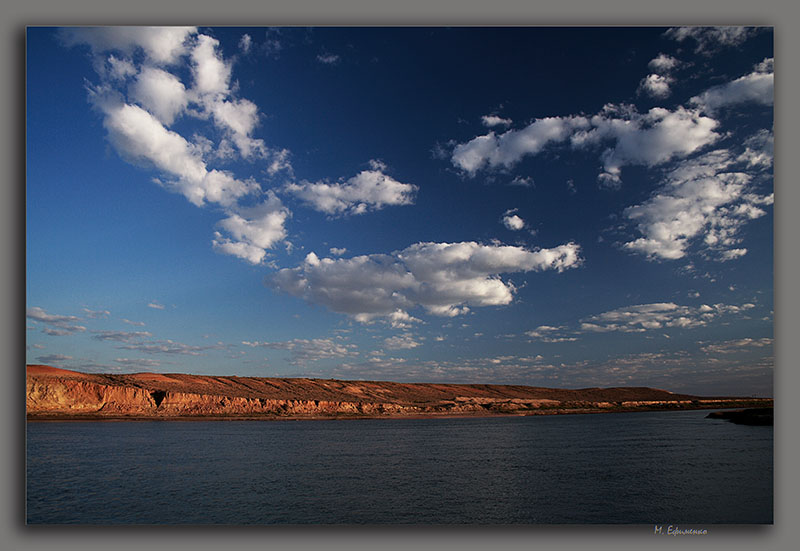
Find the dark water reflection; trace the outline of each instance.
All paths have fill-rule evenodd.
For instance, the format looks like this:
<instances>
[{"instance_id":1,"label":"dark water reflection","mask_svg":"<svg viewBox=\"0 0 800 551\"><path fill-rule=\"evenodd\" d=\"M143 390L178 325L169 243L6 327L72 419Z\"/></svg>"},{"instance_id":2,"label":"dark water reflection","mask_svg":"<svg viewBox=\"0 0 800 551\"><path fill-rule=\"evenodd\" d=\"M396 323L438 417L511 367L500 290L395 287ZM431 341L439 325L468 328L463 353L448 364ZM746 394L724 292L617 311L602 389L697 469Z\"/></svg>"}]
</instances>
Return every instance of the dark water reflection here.
<instances>
[{"instance_id":1,"label":"dark water reflection","mask_svg":"<svg viewBox=\"0 0 800 551\"><path fill-rule=\"evenodd\" d=\"M27 517L29 523L141 524L406 523L430 524L697 523L771 523L773 518L773 427L749 427L705 418L706 411L692 411L511 418L321 421L111 422L49 422L27 423Z\"/></svg>"}]
</instances>

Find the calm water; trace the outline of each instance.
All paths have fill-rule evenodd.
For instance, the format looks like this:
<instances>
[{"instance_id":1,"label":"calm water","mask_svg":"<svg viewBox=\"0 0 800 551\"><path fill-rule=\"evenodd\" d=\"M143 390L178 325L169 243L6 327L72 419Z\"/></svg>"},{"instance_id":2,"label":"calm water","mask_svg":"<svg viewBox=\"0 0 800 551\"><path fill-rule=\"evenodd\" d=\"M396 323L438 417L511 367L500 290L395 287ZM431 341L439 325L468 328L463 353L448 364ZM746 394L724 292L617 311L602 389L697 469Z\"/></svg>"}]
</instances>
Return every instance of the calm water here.
<instances>
[{"instance_id":1,"label":"calm water","mask_svg":"<svg viewBox=\"0 0 800 551\"><path fill-rule=\"evenodd\" d=\"M152 422L32 422L27 425L27 518L29 523L149 524L398 523L665 523L771 523L773 518L773 427L748 427L705 418L705 411L533 417L413 420Z\"/></svg>"}]
</instances>

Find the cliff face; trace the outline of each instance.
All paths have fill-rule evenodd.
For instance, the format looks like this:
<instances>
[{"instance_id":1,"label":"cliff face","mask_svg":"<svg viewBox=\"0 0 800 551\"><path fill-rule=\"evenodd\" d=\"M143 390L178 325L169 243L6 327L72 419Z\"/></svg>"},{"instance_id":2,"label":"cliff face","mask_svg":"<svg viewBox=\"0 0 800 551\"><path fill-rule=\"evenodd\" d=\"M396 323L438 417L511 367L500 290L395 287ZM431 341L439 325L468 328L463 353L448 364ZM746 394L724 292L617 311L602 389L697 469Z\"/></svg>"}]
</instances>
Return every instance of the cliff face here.
<instances>
[{"instance_id":1,"label":"cliff face","mask_svg":"<svg viewBox=\"0 0 800 551\"><path fill-rule=\"evenodd\" d=\"M129 375L87 374L44 366L27 366L27 411L29 418L68 416L93 417L154 417L173 418L199 416L228 416L283 417L418 415L516 413L532 413L645 409L657 407L703 407L704 402L713 402L716 408L729 399L707 400L650 388L624 388L569 390L507 385L470 385L408 384L386 382L194 376L183 374L135 374Z\"/></svg>"}]
</instances>

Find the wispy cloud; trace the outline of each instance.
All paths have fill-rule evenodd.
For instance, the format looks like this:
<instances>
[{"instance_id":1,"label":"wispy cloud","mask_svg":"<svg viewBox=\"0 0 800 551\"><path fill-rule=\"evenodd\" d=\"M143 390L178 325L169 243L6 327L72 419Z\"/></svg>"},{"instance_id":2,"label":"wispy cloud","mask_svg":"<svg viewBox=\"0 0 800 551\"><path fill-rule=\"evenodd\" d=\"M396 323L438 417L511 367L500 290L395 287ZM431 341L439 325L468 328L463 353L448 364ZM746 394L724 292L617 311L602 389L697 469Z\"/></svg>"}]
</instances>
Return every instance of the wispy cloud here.
<instances>
[{"instance_id":1,"label":"wispy cloud","mask_svg":"<svg viewBox=\"0 0 800 551\"><path fill-rule=\"evenodd\" d=\"M748 303L741 305L727 305L723 304L703 305L696 307L684 306L673 303L651 303L624 307L599 314L582 320L581 325L581 330L591 332L620 332L631 333L666 328L674 328L687 329L706 325L721 315L741 313L754 307L753 303Z\"/></svg>"},{"instance_id":2,"label":"wispy cloud","mask_svg":"<svg viewBox=\"0 0 800 551\"><path fill-rule=\"evenodd\" d=\"M162 304L156 301L152 301L146 305L150 308L161 310L165 310L165 306Z\"/></svg>"},{"instance_id":3,"label":"wispy cloud","mask_svg":"<svg viewBox=\"0 0 800 551\"><path fill-rule=\"evenodd\" d=\"M40 307L32 307L27 309L26 316L28 319L45 324L47 326L41 330L47 334L53 336L65 336L85 331L86 327L81 325L77 325L76 322L81 321L78 317L71 315L62 315L50 314Z\"/></svg>"},{"instance_id":4,"label":"wispy cloud","mask_svg":"<svg viewBox=\"0 0 800 551\"><path fill-rule=\"evenodd\" d=\"M101 331L95 331L92 338L96 340L107 341L112 341L128 343L138 341L152 337L152 333L145 331L126 332L124 331L112 331L105 330Z\"/></svg>"},{"instance_id":5,"label":"wispy cloud","mask_svg":"<svg viewBox=\"0 0 800 551\"><path fill-rule=\"evenodd\" d=\"M325 52L318 55L317 56L316 60L323 64L330 65L334 65L339 63L341 59L339 55Z\"/></svg>"},{"instance_id":6,"label":"wispy cloud","mask_svg":"<svg viewBox=\"0 0 800 551\"><path fill-rule=\"evenodd\" d=\"M753 27L731 26L699 27L674 27L665 32L665 37L681 42L692 39L696 44L695 52L705 55L711 55L724 47L738 46L757 33L758 29Z\"/></svg>"},{"instance_id":7,"label":"wispy cloud","mask_svg":"<svg viewBox=\"0 0 800 551\"><path fill-rule=\"evenodd\" d=\"M277 342L242 341L242 345L279 350L288 350L292 353L291 363L295 365L303 365L310 361L316 361L333 358L343 358L358 355L357 345L344 343L330 338L319 338L315 339L294 339L289 341Z\"/></svg>"},{"instance_id":8,"label":"wispy cloud","mask_svg":"<svg viewBox=\"0 0 800 551\"><path fill-rule=\"evenodd\" d=\"M211 345L201 346L189 345L173 341L174 340L157 340L134 342L116 347L119 349L128 350L133 350L150 354L166 354L171 355L175 354L182 355L199 356L204 352L210 350L223 350L228 347L221 343Z\"/></svg>"},{"instance_id":9,"label":"wispy cloud","mask_svg":"<svg viewBox=\"0 0 800 551\"><path fill-rule=\"evenodd\" d=\"M724 107L742 103L753 103L768 106L773 105L774 87L773 58L767 58L756 66L755 71L727 83L710 88L701 94L691 98L690 102L708 113L712 113Z\"/></svg>"},{"instance_id":10,"label":"wispy cloud","mask_svg":"<svg viewBox=\"0 0 800 551\"><path fill-rule=\"evenodd\" d=\"M58 366L64 362L74 359L70 356L61 354L49 354L47 355L38 356L37 359L40 363L50 365L54 365Z\"/></svg>"},{"instance_id":11,"label":"wispy cloud","mask_svg":"<svg viewBox=\"0 0 800 551\"><path fill-rule=\"evenodd\" d=\"M110 311L106 310L92 310L88 308L84 308L82 309L85 314L87 318L94 319L99 319L106 318L110 315Z\"/></svg>"}]
</instances>

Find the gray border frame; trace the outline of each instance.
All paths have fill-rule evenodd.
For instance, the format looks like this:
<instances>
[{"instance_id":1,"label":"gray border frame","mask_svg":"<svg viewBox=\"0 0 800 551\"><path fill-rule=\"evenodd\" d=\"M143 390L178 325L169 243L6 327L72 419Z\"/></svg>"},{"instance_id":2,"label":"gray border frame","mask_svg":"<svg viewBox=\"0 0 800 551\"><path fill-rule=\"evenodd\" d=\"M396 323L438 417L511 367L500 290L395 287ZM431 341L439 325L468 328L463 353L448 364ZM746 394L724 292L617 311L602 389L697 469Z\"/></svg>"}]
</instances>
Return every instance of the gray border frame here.
<instances>
[{"instance_id":1,"label":"gray border frame","mask_svg":"<svg viewBox=\"0 0 800 551\"><path fill-rule=\"evenodd\" d=\"M800 218L791 212L798 204L798 187L791 178L798 170L798 106L791 101L797 96L799 65L792 58L800 49L800 34L796 30L800 8L789 0L668 0L657 4L631 0L549 0L532 3L524 0L409 0L381 3L364 0L275 0L263 4L253 0L148 0L112 5L104 0L8 0L2 8L2 85L0 89L4 126L0 151L7 178L0 188L0 247L4 261L0 273L3 304L0 335L8 384L1 385L4 410L0 424L4 443L0 457L0 549L121 550L146 548L200 551L214 549L304 549L320 547L331 550L414 549L466 550L505 549L571 549L589 547L598 551L676 548L735 550L789 549L800 487L794 467L798 446L790 393L797 388L798 372L792 360L800 352L795 334L800 310L797 248L793 238L800 229ZM83 25L88 24L338 25L619 25L740 24L773 26L775 30L776 89L775 318L776 359L775 526L710 526L708 536L654 537L652 526L500 527L180 527L25 527L24 522L24 387L25 233L25 27L29 25Z\"/></svg>"}]
</instances>

